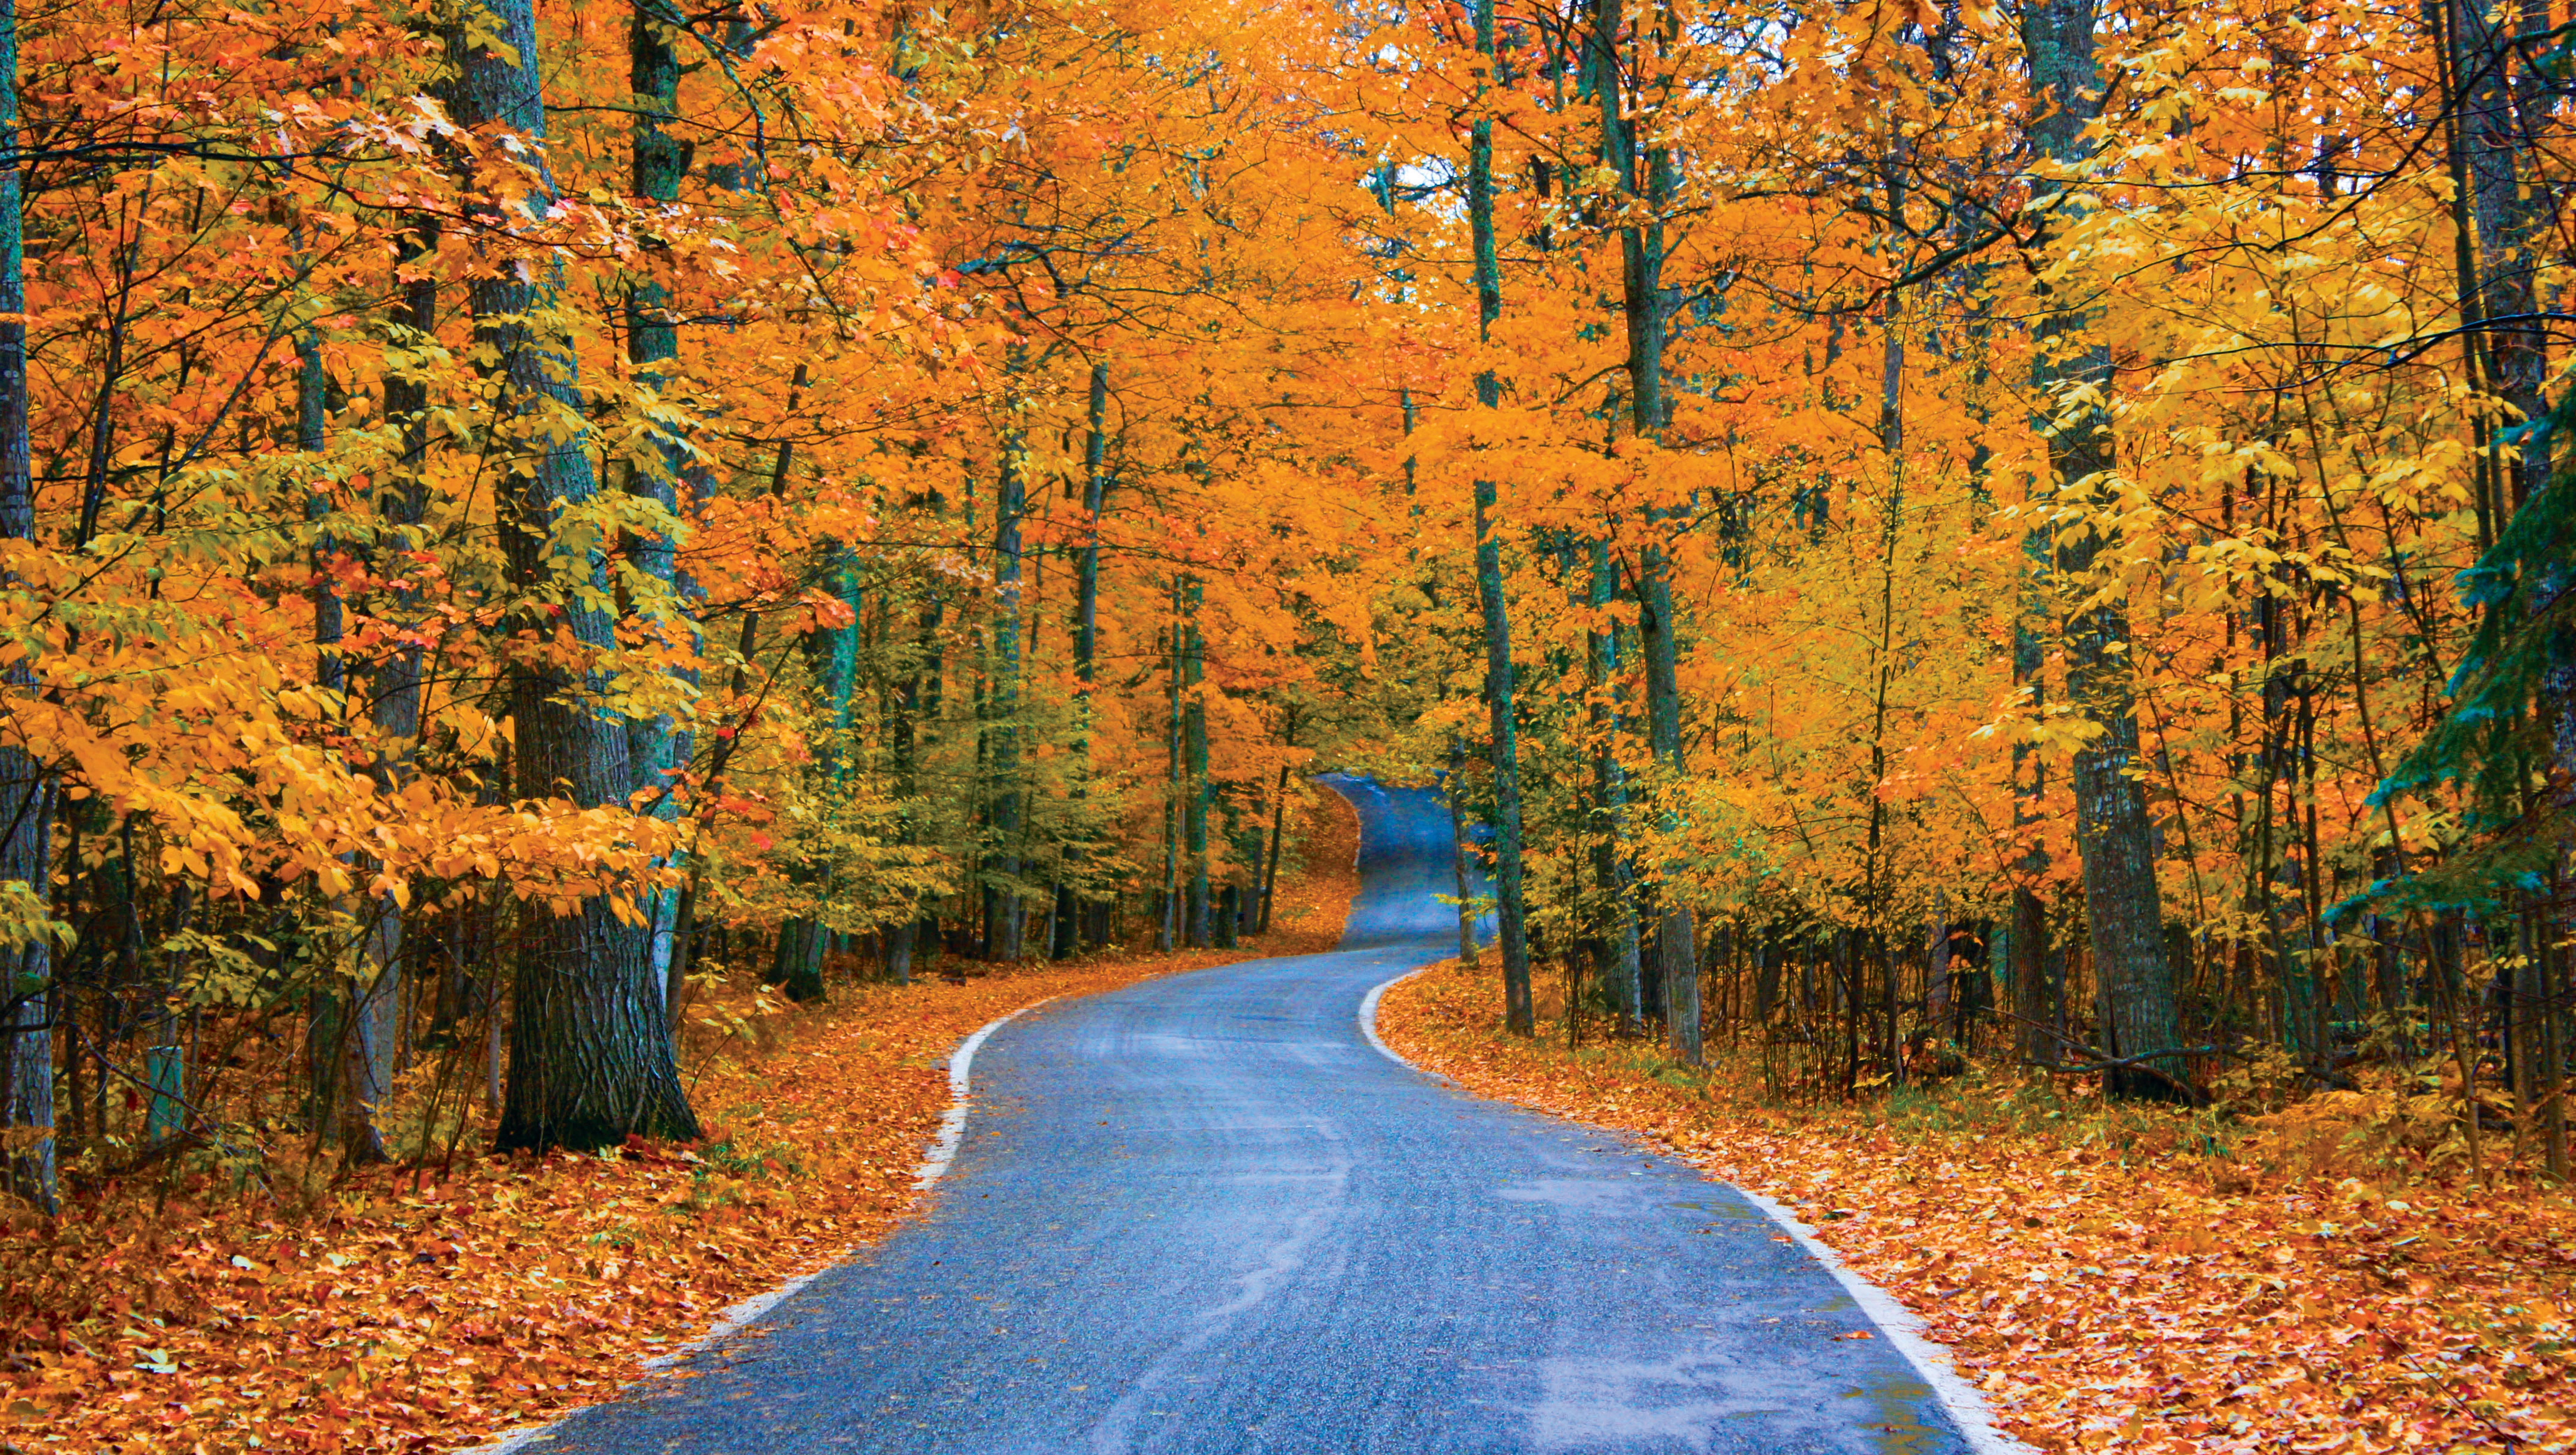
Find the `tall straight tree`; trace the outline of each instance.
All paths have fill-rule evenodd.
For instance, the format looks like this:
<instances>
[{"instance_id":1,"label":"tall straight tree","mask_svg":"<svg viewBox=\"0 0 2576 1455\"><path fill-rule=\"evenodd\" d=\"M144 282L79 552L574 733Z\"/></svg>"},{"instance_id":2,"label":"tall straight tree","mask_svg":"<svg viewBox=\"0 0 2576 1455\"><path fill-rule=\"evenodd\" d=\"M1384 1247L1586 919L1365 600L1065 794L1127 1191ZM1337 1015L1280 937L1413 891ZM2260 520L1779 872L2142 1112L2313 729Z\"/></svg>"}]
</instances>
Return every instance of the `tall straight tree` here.
<instances>
[{"instance_id":1,"label":"tall straight tree","mask_svg":"<svg viewBox=\"0 0 2576 1455\"><path fill-rule=\"evenodd\" d=\"M2106 1072L2108 1090L2121 1096L2166 1096L2183 1068L2169 1060L2180 1044L2178 1004L2163 930L2161 901L2144 792L2133 771L2139 745L2126 610L2114 592L2090 580L2109 542L2101 526L2087 521L2061 550L2060 567L2086 597L2064 625L2069 693L2099 731L2076 752L2073 767L2076 832L2094 961L2105 1009L2110 1054L2139 1065ZM2047 0L2026 10L2022 24L2033 90L2045 108L2032 126L2039 151L2060 170L2080 165L2090 152L2083 133L2099 113L2094 0ZM2074 391L2084 401L2047 429L2050 464L2060 490L2077 487L2113 466L2110 418L2097 403L2111 383L2109 349L2091 337L2091 319L2080 303L2062 303L2041 321L2037 385L2052 398ZM2064 180L2042 182L2055 233L2082 199Z\"/></svg>"},{"instance_id":2,"label":"tall straight tree","mask_svg":"<svg viewBox=\"0 0 2576 1455\"><path fill-rule=\"evenodd\" d=\"M676 119L681 66L672 41L685 21L659 0L637 0L630 11L629 68L634 97L629 181L638 199L667 209L678 201L691 150L670 131ZM630 467L628 493L659 507L658 520L629 539L626 552L636 571L659 588L660 600L644 603L643 614L668 630L684 630L695 646L700 631L684 612L676 529L682 507L680 485L694 471L686 442L664 430L656 441L660 468ZM626 305L628 357L640 384L658 393L677 367L678 323L669 308L668 291L651 270L664 250L657 246L647 251L646 267L630 285ZM688 762L692 737L671 712L636 715L626 727L632 791L651 794L654 814L667 821L678 819L681 804L672 779ZM659 887L646 895L656 979L666 985L677 946L680 890Z\"/></svg>"},{"instance_id":3,"label":"tall straight tree","mask_svg":"<svg viewBox=\"0 0 2576 1455\"><path fill-rule=\"evenodd\" d=\"M1596 738L1593 752L1594 840L1592 859L1597 889L1606 901L1609 924L1599 943L1600 964L1596 967L1609 991L1620 1032L1634 1034L1642 1023L1641 938L1634 892L1634 871L1627 849L1629 826L1627 769L1618 757L1618 711L1612 696L1621 677L1621 644L1617 623L1608 615L1618 593L1618 571L1611 542L1597 539L1588 548L1585 603L1598 622L1587 633L1588 726Z\"/></svg>"},{"instance_id":4,"label":"tall straight tree","mask_svg":"<svg viewBox=\"0 0 2576 1455\"><path fill-rule=\"evenodd\" d=\"M829 802L845 789L849 756L849 728L857 675L857 660L864 603L848 546L827 538L820 548L822 582L851 617L845 626L810 628L797 642L806 663L811 705L825 729L809 771ZM806 1003L826 997L825 962L833 935L814 908L781 920L766 981L781 988L790 999ZM822 880L817 865L799 865L789 877L808 887Z\"/></svg>"},{"instance_id":5,"label":"tall straight tree","mask_svg":"<svg viewBox=\"0 0 2576 1455\"><path fill-rule=\"evenodd\" d=\"M1495 894L1505 993L1506 1029L1517 1034L1535 1034L1524 896L1523 821L1510 624L1496 524L1498 488L1488 471L1478 468L1473 484L1476 571L1487 662L1484 694L1489 714L1494 803ZM1476 45L1486 67L1478 89L1480 109L1471 127L1468 190L1480 343L1488 344L1502 309L1500 270L1494 218L1493 121L1480 107L1496 61L1495 0L1479 0L1475 13ZM1478 405L1489 410L1500 407L1500 378L1489 362L1478 372L1475 383Z\"/></svg>"},{"instance_id":6,"label":"tall straight tree","mask_svg":"<svg viewBox=\"0 0 2576 1455\"><path fill-rule=\"evenodd\" d=\"M1183 749L1182 586L1175 576L1165 589L1170 624L1160 642L1166 679L1164 743L1166 761L1161 821L1161 880L1156 942L1157 951L1169 951L1179 944L1181 871L1179 865L1183 783Z\"/></svg>"},{"instance_id":7,"label":"tall straight tree","mask_svg":"<svg viewBox=\"0 0 2576 1455\"><path fill-rule=\"evenodd\" d=\"M53 1094L51 950L33 911L49 902L52 788L41 764L22 745L0 743L0 891L24 898L10 913L18 921L17 944L0 945L0 1028L0 1133L16 1133L0 1146L0 1188L52 1212L57 1205ZM28 433L29 380L26 348L22 174L19 162L18 19L15 0L0 0L0 540L31 541L36 533ZM0 678L0 689L23 694L33 689L35 676L20 654Z\"/></svg>"},{"instance_id":8,"label":"tall straight tree","mask_svg":"<svg viewBox=\"0 0 2576 1455\"><path fill-rule=\"evenodd\" d=\"M1089 791L1096 669L1100 575L1100 521L1106 501L1107 419L1110 371L1107 362L1095 362L1090 369L1086 417L1084 504L1084 533L1077 553L1074 640L1076 738L1070 752L1074 765L1070 793L1076 805L1086 800ZM1062 960L1091 938L1082 928L1087 907L1079 896L1075 883L1085 857L1086 844L1079 837L1064 846L1051 957Z\"/></svg>"},{"instance_id":9,"label":"tall straight tree","mask_svg":"<svg viewBox=\"0 0 2576 1455\"><path fill-rule=\"evenodd\" d=\"M1024 919L1018 885L1023 868L1021 849L1024 813L1021 736L1023 657L1023 528L1026 511L1025 440L1019 421L1023 404L1017 388L1026 365L1022 347L1014 344L1009 354L1011 387L1003 400L1007 422L1000 437L996 473L997 495L992 542L994 595L986 760L993 784L989 822L992 851L986 862L992 877L983 894L987 946L991 958L1007 962L1021 958Z\"/></svg>"},{"instance_id":10,"label":"tall straight tree","mask_svg":"<svg viewBox=\"0 0 2576 1455\"><path fill-rule=\"evenodd\" d=\"M1630 408L1635 437L1644 448L1660 444L1665 424L1664 357L1669 319L1661 281L1666 247L1661 217L1671 202L1675 171L1669 146L1643 143L1637 133L1638 91L1623 73L1623 48L1630 38L1641 63L1664 43L1671 25L1668 11L1651 34L1622 37L1626 26L1621 0L1598 0L1590 46L1601 108L1603 159L1627 205L1621 208L1622 292ZM1687 510L1649 508L1636 562L1636 590L1651 749L1658 765L1677 783L1687 771L1681 740L1677 626L1668 554L1658 533ZM1685 876L1667 873L1656 948L1672 1054L1693 1065L1701 1061L1700 998L1692 910L1679 891Z\"/></svg>"},{"instance_id":11,"label":"tall straight tree","mask_svg":"<svg viewBox=\"0 0 2576 1455\"><path fill-rule=\"evenodd\" d=\"M425 273L399 279L403 295L390 326L383 392L387 420L402 429L402 453L392 479L378 491L376 509L397 549L418 549L414 536L425 515L428 489L425 472L431 447L428 392L422 383L421 351L435 348L438 282ZM402 907L390 894L377 897L369 921L366 961L372 977L359 1001L351 1042L343 1047L342 1105L352 1121L344 1126L341 1144L346 1158L363 1161L384 1151L374 1109L391 1093L401 996L399 992L404 923ZM370 716L384 746L373 775L380 791L392 793L412 776L422 717L422 651L408 642L386 652L369 674ZM435 252L435 220L423 215L397 249L398 263L416 263ZM417 592L395 591L391 609L397 620L411 621L420 610Z\"/></svg>"},{"instance_id":12,"label":"tall straight tree","mask_svg":"<svg viewBox=\"0 0 2576 1455\"><path fill-rule=\"evenodd\" d=\"M354 915L359 932L345 980L335 967L316 991L309 1040L316 1145L337 1147L350 1164L381 1162L387 1157L376 1113L391 1094L395 1056L401 906L382 896ZM309 324L298 333L297 434L316 487L308 498L308 516L318 521L333 511L327 450L331 390L317 326ZM353 685L343 656L346 608L330 567L340 548L327 530L318 530L312 545L311 574L317 683L342 694Z\"/></svg>"},{"instance_id":13,"label":"tall straight tree","mask_svg":"<svg viewBox=\"0 0 2576 1455\"><path fill-rule=\"evenodd\" d=\"M587 895L569 915L532 905L515 974L507 1090L496 1142L502 1149L615 1146L631 1134L693 1140L699 1128L679 1080L651 955L650 924L619 911L605 890ZM540 254L481 269L467 290L478 356L494 395L489 449L510 457L500 477L503 545L525 628L547 641L560 623L580 650L605 655L617 647L605 543L584 532L576 517L599 493L586 445L576 360L559 315L560 275ZM604 700L605 674L526 652L511 664L516 790L526 799L565 797L584 809L625 803L633 785L627 729ZM540 145L546 129L532 0L498 0L489 8L496 45L455 38L456 116L467 127L512 133ZM556 192L539 150L528 163L518 197L483 201L494 239L545 222Z\"/></svg>"},{"instance_id":14,"label":"tall straight tree","mask_svg":"<svg viewBox=\"0 0 2576 1455\"><path fill-rule=\"evenodd\" d=\"M1214 943L1210 891L1210 824L1211 808L1210 757L1205 700L1205 642L1201 622L1205 607L1205 582L1195 571L1186 578L1183 593L1185 607L1180 626L1180 724L1186 796L1183 809L1185 897L1184 943L1193 948L1208 948Z\"/></svg>"}]
</instances>

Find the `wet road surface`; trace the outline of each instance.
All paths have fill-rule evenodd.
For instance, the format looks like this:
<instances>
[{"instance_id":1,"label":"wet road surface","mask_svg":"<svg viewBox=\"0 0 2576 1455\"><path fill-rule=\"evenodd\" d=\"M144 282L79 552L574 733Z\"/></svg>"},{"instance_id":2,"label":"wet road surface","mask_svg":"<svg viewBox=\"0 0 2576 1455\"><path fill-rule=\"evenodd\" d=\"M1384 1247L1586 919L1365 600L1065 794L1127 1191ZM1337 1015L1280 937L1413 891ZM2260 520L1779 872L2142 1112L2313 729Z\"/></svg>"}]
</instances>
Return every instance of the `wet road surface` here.
<instances>
[{"instance_id":1,"label":"wet road surface","mask_svg":"<svg viewBox=\"0 0 2576 1455\"><path fill-rule=\"evenodd\" d=\"M1369 990L1455 948L1443 811L1430 795L1335 779L1361 812L1363 890L1339 953L1243 963L1046 1006L1006 1025L976 1055L965 1141L929 1212L872 1252L817 1279L739 1336L618 1402L584 1412L528 1448L534 1452L901 1452L905 1455L1253 1455L1501 1455L1505 1452L1883 1452L1942 1455L1968 1448L1932 1393L1886 1340L1844 1338L1872 1327L1829 1275L1730 1190L1596 1132L1465 1096L1378 1053L1356 1025Z\"/></svg>"}]
</instances>

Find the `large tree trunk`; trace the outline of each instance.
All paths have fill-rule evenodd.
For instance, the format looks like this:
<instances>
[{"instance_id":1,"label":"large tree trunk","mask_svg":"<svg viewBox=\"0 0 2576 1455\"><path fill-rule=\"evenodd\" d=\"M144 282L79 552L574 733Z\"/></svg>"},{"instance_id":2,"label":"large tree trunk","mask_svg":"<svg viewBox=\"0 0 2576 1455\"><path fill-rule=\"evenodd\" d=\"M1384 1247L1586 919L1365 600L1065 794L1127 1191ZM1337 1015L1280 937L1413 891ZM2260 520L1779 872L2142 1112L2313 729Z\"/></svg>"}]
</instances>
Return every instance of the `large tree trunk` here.
<instances>
[{"instance_id":1,"label":"large tree trunk","mask_svg":"<svg viewBox=\"0 0 2576 1455\"><path fill-rule=\"evenodd\" d=\"M2536 419L2547 410L2548 332L2540 316L2538 271L2544 261L2554 200L2531 173L2555 98L2549 78L2529 61L2529 38L2548 34L2553 21L2547 0L2517 0L2497 7L2440 0L2447 13L2452 72L2458 79L2458 134L2477 249L2474 320L2481 328L2475 343L2483 358L2484 383L2525 419ZM2502 452L2500 488L2491 508L2499 522L2549 482L2551 445L2548 434L2535 432Z\"/></svg>"},{"instance_id":2,"label":"large tree trunk","mask_svg":"<svg viewBox=\"0 0 2576 1455\"><path fill-rule=\"evenodd\" d=\"M1663 363L1667 330L1667 305L1660 282L1666 244L1660 220L1622 225L1623 315L1628 347L1627 368L1633 428L1641 440L1659 443L1665 423ZM1681 742L1677 623L1670 585L1668 555L1653 531L1687 511L1648 510L1648 537L1638 552L1637 595L1651 747L1655 760L1676 786L1688 773ZM1600 0L1592 43L1601 104L1604 161L1649 219L1658 218L1673 194L1673 164L1667 148L1639 146L1634 122L1638 101L1620 85L1623 17L1619 0ZM1659 898L1662 916L1655 936L1669 1048L1675 1057L1695 1066L1702 1059L1699 988L1693 919L1677 866L1668 866ZM1639 37L1639 55L1650 47Z\"/></svg>"},{"instance_id":3,"label":"large tree trunk","mask_svg":"<svg viewBox=\"0 0 2576 1455\"><path fill-rule=\"evenodd\" d=\"M820 922L809 915L783 918L773 939L771 964L763 976L763 983L779 989L791 1001L804 1003L824 1000L827 992L823 971L828 937Z\"/></svg>"},{"instance_id":4,"label":"large tree trunk","mask_svg":"<svg viewBox=\"0 0 2576 1455\"><path fill-rule=\"evenodd\" d=\"M1498 501L1497 485L1481 467L1473 483L1476 572L1486 653L1485 697L1489 718L1489 754L1493 777L1495 892L1505 995L1505 1024L1513 1034L1531 1035L1535 1028L1524 896L1522 799L1518 761L1514 668L1499 544L1493 520ZM1481 341L1488 341L1502 308L1498 252L1494 229L1491 118L1480 116L1471 126L1468 192ZM1478 0L1475 23L1478 50L1490 59L1495 54L1495 0ZM1489 410L1500 405L1500 380L1490 368L1477 374L1478 403Z\"/></svg>"},{"instance_id":5,"label":"large tree trunk","mask_svg":"<svg viewBox=\"0 0 2576 1455\"><path fill-rule=\"evenodd\" d=\"M790 1000L801 1002L817 1001L824 997L823 963L828 935L818 920L808 917L792 917L781 922L773 943L772 964L763 981L782 990Z\"/></svg>"},{"instance_id":6,"label":"large tree trunk","mask_svg":"<svg viewBox=\"0 0 2576 1455\"><path fill-rule=\"evenodd\" d=\"M615 912L602 892L563 916L532 907L517 966L507 1091L496 1143L502 1148L609 1147L632 1135L694 1140L700 1130L679 1081L651 957L651 927ZM577 368L567 340L540 331L559 283L540 259L526 270L505 262L468 286L477 344L495 392L492 449L520 456L504 471L502 538L513 585L527 603L520 625L547 636L561 624L581 647L604 654L617 648L605 551L559 530L564 517L597 496L597 480L586 446ZM517 791L523 798L565 797L584 808L625 803L633 783L626 728L606 713L601 676L527 658L511 666ZM467 127L503 128L539 140L544 126L532 0L497 0L490 10L500 48L457 42L456 116ZM507 215L512 208L550 208L552 182L539 164L523 201L495 203L489 221L500 231L534 220Z\"/></svg>"},{"instance_id":7,"label":"large tree trunk","mask_svg":"<svg viewBox=\"0 0 2576 1455\"><path fill-rule=\"evenodd\" d=\"M2472 347L2484 360L2484 384L2526 421L2544 415L2552 371L2539 270L2549 258L2557 202L2538 162L2557 89L2529 49L2533 38L2550 34L2553 18L2547 0L2520 0L2494 8L2445 0L2458 85L2457 149L2468 176L2476 242L2476 307L2461 322L2481 325ZM2507 1036L2515 1048L2514 1069L2547 1104L2549 1160L2554 1173L2565 1176L2564 1102L2552 1094L2561 1085L2561 1041L2553 1027L2566 990L2556 953L2526 955L2509 1002ZM2500 527L2551 486L2552 432L2536 429L2497 453L2494 512ZM2538 708L2550 728L2558 767L2576 776L2576 650L2562 630L2554 638L2538 690ZM2569 567L2563 558L2541 572L2534 595L2542 601L2563 596ZM2563 931L2554 903L2538 908L2540 944L2554 944Z\"/></svg>"},{"instance_id":8,"label":"large tree trunk","mask_svg":"<svg viewBox=\"0 0 2576 1455\"><path fill-rule=\"evenodd\" d=\"M2015 1026L2015 1045L2020 1059L2027 1063L2049 1064L2061 1059L2062 1049L2055 1033L2059 1018L2048 970L2049 955L2047 923L2041 902L2029 888L2017 885L2013 888L2006 952Z\"/></svg>"},{"instance_id":9,"label":"large tree trunk","mask_svg":"<svg viewBox=\"0 0 2576 1455\"><path fill-rule=\"evenodd\" d=\"M2143 789L2133 772L2139 745L2124 607L2109 599L2077 613L2064 624L2069 690L2075 704L2101 731L2074 756L2076 827L2093 957L2106 1015L2107 1049L2120 1058L2166 1057L2179 1047L2179 1010L2162 927L2162 908ZM2061 163L2079 162L2087 152L2082 132L2100 110L2093 38L2094 0L2051 0L2024 13L2024 42L2033 72L2033 87L2053 108L2032 125L2042 153ZM2108 387L2110 362L2106 348L2088 339L2090 316L2069 307L2043 319L2038 383L2052 394L2068 386ZM2112 465L2109 417L2097 408L2049 430L2050 463L2062 489L2100 473ZM2110 1072L2106 1088L2116 1095L2165 1096L2184 1068L2168 1058L2153 1071ZM2109 540L2089 528L2060 557L2062 572L2088 593L2091 571Z\"/></svg>"},{"instance_id":10,"label":"large tree trunk","mask_svg":"<svg viewBox=\"0 0 2576 1455\"><path fill-rule=\"evenodd\" d=\"M57 1208L53 1103L52 966L49 941L31 924L22 943L0 947L0 1065L0 1133L19 1133L0 1145L0 1191L31 1201L49 1213ZM30 474L21 174L18 164L18 25L15 0L0 0L0 539L33 540L35 520ZM31 754L15 743L0 745L0 881L30 900L22 909L47 910L50 898L50 826L54 799L49 776ZM22 658L0 674L0 691L31 692L34 674Z\"/></svg>"}]
</instances>

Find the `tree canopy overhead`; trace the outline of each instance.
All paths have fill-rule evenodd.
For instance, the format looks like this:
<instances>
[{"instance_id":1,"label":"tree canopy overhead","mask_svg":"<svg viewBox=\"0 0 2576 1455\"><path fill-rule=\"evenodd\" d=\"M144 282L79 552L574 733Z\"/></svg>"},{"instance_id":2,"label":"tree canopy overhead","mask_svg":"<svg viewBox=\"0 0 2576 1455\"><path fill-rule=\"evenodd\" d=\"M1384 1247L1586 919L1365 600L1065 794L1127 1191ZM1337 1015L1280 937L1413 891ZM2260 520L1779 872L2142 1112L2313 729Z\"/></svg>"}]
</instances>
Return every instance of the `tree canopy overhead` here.
<instances>
[{"instance_id":1,"label":"tree canopy overhead","mask_svg":"<svg viewBox=\"0 0 2576 1455\"><path fill-rule=\"evenodd\" d=\"M360 1161L388 1155L381 1112L421 1048L489 1059L500 1145L598 1147L698 1130L668 1039L694 978L755 973L787 991L1138 943L1221 945L1264 922L1287 827L1319 768L1442 783L1495 884L1510 1024L1533 1032L1539 967L1562 970L1567 1031L1763 1038L1787 1084L1847 1096L1991 1053L2100 1078L2115 1095L2193 1101L2403 1065L2496 1084L2563 1174L2565 796L2576 766L2576 652L2566 629L2567 38L2546 11L2244 3L1799 6L1684 0L1350 6L1120 3L346 6L52 6L0 14L0 939L0 1114L11 1189L50 1204L63 1168L306 1139Z\"/></svg>"}]
</instances>

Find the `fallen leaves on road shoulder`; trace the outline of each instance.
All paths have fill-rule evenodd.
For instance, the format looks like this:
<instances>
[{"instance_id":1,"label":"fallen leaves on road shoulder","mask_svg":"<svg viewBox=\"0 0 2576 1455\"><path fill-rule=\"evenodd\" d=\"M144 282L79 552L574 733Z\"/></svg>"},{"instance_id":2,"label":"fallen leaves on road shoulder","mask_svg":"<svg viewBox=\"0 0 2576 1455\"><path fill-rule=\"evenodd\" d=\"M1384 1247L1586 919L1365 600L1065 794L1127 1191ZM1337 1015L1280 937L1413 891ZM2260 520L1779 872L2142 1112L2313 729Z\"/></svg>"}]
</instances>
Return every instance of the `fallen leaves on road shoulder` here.
<instances>
[{"instance_id":1,"label":"fallen leaves on road shoulder","mask_svg":"<svg viewBox=\"0 0 2576 1455\"><path fill-rule=\"evenodd\" d=\"M2152 1148L2070 1096L2061 1131L1975 1135L1889 1114L1884 1102L1796 1111L1769 1105L1723 1070L1696 1077L1641 1046L1567 1048L1502 1035L1499 977L1446 962L1387 993L1379 1031L1401 1054L1477 1093L1656 1139L1716 1177L1784 1201L1853 1267L1917 1313L1994 1405L2006 1430L2048 1451L2216 1452L2553 1451L2576 1449L2576 1208L2562 1195L2469 1186L2430 1177L2289 1177L2225 1158Z\"/></svg>"},{"instance_id":2,"label":"fallen leaves on road shoulder","mask_svg":"<svg viewBox=\"0 0 2576 1455\"><path fill-rule=\"evenodd\" d=\"M827 1008L772 1017L742 1050L709 1059L691 1086L708 1135L689 1147L637 1143L611 1156L459 1157L448 1168L374 1169L344 1178L319 1218L264 1213L257 1191L208 1206L134 1198L11 1227L0 1241L0 1449L83 1451L432 1451L456 1448L612 1395L652 1357L702 1334L726 1307L882 1238L917 1204L913 1183L949 1100L944 1060L978 1026L1035 1000L1104 992L1145 978L1270 955L1328 950L1339 937L1352 890L1350 811L1336 797L1325 805L1306 854L1317 872L1281 885L1275 933L1231 950L1118 956L949 983L845 987Z\"/></svg>"}]
</instances>

